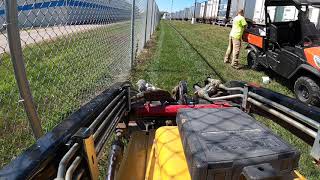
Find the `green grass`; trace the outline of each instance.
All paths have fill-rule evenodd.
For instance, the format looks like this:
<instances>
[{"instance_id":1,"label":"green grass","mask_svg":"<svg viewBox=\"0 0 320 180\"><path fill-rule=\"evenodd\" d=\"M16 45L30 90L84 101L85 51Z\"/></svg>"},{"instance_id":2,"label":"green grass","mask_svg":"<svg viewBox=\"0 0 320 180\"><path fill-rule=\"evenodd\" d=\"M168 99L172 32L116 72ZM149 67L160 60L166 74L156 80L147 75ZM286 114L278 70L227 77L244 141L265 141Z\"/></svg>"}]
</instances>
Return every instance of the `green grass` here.
<instances>
[{"instance_id":1,"label":"green grass","mask_svg":"<svg viewBox=\"0 0 320 180\"><path fill-rule=\"evenodd\" d=\"M143 55L138 59L138 64L134 70L132 80L135 82L140 79L144 79L159 87L170 91L181 80L187 80L190 88L192 84L203 81L208 76L218 78L217 74L223 77L226 81L231 80L242 80L261 84L261 77L265 75L263 72L258 72L246 69L242 70L235 70L228 65L223 64L223 59L228 41L229 28L220 27L200 24L196 25L191 25L190 23L176 22L169 23L166 21L161 23L161 28L156 34L156 39L154 47L151 47L147 55ZM310 147L302 141L278 125L269 120L265 119L261 117L257 117L258 120L266 125L288 142L297 148L301 153L301 157L299 171L309 179L320 180L320 171L313 163L309 155ZM292 92L286 87L276 81L272 81L272 83L267 85L262 85L265 87L289 96L293 96ZM246 53L243 49L241 56L241 63L246 65ZM180 32L186 39L182 38L179 34ZM205 62L206 60L211 67ZM187 42L191 43L191 47ZM174 26L178 32L173 28Z\"/></svg>"},{"instance_id":2,"label":"green grass","mask_svg":"<svg viewBox=\"0 0 320 180\"><path fill-rule=\"evenodd\" d=\"M23 49L27 72L30 85L42 123L45 132L48 132L65 118L98 93L106 88L112 83L121 79L120 75L129 74L130 60L129 62L130 47L130 22L99 28L58 38L52 41L48 41L29 46ZM0 69L0 132L1 136L0 141L0 167L2 167L12 159L35 142L23 109L23 104L18 102L20 98L13 71L13 67L9 55L5 54L1 56Z\"/></svg>"}]
</instances>

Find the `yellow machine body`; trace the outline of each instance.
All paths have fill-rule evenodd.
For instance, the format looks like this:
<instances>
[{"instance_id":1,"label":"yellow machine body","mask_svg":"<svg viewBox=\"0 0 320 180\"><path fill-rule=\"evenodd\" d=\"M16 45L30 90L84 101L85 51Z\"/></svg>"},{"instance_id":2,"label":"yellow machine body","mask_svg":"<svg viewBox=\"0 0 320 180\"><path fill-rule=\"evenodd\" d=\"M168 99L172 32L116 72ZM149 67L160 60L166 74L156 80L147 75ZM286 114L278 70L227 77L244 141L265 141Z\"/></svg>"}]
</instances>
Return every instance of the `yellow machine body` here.
<instances>
[{"instance_id":1,"label":"yellow machine body","mask_svg":"<svg viewBox=\"0 0 320 180\"><path fill-rule=\"evenodd\" d=\"M145 180L191 180L189 171L181 140L178 129L177 127L161 127L156 131L155 138L149 160L147 168Z\"/></svg>"},{"instance_id":2,"label":"yellow machine body","mask_svg":"<svg viewBox=\"0 0 320 180\"><path fill-rule=\"evenodd\" d=\"M117 175L117 180L190 180L191 178L189 172L188 167L179 133L178 128L173 126L160 127L156 132L147 133L145 132L135 132L132 137Z\"/></svg>"},{"instance_id":3,"label":"yellow machine body","mask_svg":"<svg viewBox=\"0 0 320 180\"><path fill-rule=\"evenodd\" d=\"M172 126L166 126L160 128L155 131L148 133L142 131L133 133L129 144L116 177L117 180L191 180L191 178L179 132L178 127ZM294 178L289 178L296 180L307 180L298 171L294 171L292 174Z\"/></svg>"}]
</instances>

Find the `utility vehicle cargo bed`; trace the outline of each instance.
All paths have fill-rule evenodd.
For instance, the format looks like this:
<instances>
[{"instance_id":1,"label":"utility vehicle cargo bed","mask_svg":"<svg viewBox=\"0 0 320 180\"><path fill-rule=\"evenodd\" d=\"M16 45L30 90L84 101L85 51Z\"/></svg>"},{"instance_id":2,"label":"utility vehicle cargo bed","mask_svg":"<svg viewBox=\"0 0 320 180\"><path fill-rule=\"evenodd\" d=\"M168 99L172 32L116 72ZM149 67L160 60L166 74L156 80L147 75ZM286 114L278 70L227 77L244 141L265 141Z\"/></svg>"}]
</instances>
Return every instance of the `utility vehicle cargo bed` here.
<instances>
[{"instance_id":1,"label":"utility vehicle cargo bed","mask_svg":"<svg viewBox=\"0 0 320 180\"><path fill-rule=\"evenodd\" d=\"M244 167L263 164L270 163L277 174L281 176L289 176L292 171L298 167L299 153L293 148L278 137L265 127L259 123L253 118L240 110L236 108L230 108L226 109L181 109L177 116L177 122L189 168L192 179L199 179L203 180L208 179L239 179Z\"/></svg>"}]
</instances>

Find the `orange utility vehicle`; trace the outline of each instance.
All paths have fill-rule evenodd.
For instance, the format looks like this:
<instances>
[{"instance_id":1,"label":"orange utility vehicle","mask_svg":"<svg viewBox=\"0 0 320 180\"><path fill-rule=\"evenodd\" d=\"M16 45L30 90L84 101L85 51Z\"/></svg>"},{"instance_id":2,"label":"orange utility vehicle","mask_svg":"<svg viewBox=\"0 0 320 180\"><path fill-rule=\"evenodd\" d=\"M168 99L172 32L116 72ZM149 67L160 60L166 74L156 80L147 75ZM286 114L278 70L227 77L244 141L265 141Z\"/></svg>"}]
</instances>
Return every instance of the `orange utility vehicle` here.
<instances>
[{"instance_id":1,"label":"orange utility vehicle","mask_svg":"<svg viewBox=\"0 0 320 180\"><path fill-rule=\"evenodd\" d=\"M256 70L260 70L264 68L272 69L271 70L294 83L294 91L297 99L305 103L315 105L320 105L320 30L315 27L317 26L308 19L309 11L309 7L320 8L320 1L312 0L265 0L265 25L249 25L244 36L245 41L249 43L248 66ZM275 7L286 6L294 6L298 11L297 20L289 21L279 21L279 19L273 20L268 13L270 7Z\"/></svg>"}]
</instances>

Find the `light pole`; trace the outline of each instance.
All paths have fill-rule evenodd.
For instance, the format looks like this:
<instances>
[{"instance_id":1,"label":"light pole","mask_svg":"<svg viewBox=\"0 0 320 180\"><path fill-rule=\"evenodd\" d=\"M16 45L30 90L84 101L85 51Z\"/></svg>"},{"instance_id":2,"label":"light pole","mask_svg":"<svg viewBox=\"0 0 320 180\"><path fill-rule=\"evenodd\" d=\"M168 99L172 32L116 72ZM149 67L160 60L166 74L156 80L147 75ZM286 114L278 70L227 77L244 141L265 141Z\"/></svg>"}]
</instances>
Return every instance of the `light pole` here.
<instances>
[{"instance_id":1,"label":"light pole","mask_svg":"<svg viewBox=\"0 0 320 180\"><path fill-rule=\"evenodd\" d=\"M194 7L193 17L191 23L191 24L195 24L196 22L196 12L197 0L195 0Z\"/></svg>"}]
</instances>

